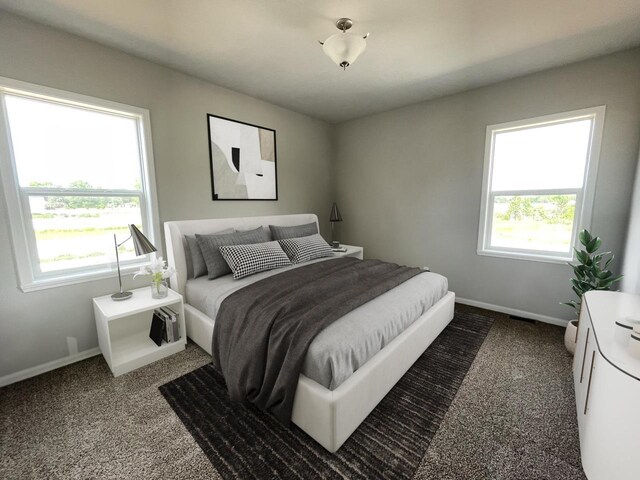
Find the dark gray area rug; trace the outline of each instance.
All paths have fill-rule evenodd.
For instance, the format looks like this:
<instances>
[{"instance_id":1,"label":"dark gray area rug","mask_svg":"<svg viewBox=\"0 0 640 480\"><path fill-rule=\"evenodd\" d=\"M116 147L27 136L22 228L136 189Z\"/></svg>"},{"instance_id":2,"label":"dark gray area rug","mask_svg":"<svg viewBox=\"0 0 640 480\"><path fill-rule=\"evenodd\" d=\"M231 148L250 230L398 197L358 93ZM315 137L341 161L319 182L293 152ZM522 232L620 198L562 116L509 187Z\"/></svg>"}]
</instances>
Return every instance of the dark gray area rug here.
<instances>
[{"instance_id":1,"label":"dark gray area rug","mask_svg":"<svg viewBox=\"0 0 640 480\"><path fill-rule=\"evenodd\" d=\"M452 322L433 343L335 454L329 453L297 427L285 428L274 419L251 407L229 401L223 378L210 363L159 387L162 394L223 478L290 479L298 478L399 479L412 478L456 393L493 323L492 318L477 313L456 313Z\"/></svg>"}]
</instances>

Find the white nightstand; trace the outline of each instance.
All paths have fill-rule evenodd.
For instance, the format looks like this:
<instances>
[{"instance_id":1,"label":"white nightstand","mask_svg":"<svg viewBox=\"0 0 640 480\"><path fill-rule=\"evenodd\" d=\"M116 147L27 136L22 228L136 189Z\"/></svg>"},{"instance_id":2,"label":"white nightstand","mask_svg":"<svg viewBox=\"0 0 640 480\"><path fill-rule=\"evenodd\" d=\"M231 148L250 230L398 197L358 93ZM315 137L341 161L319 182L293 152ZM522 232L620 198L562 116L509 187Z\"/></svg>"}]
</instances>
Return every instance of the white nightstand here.
<instances>
[{"instance_id":1,"label":"white nightstand","mask_svg":"<svg viewBox=\"0 0 640 480\"><path fill-rule=\"evenodd\" d=\"M334 256L347 257L353 257L358 259L363 260L363 247L359 246L354 246L343 244L340 245L348 250L345 252L334 252Z\"/></svg>"},{"instance_id":2,"label":"white nightstand","mask_svg":"<svg viewBox=\"0 0 640 480\"><path fill-rule=\"evenodd\" d=\"M94 312L100 349L112 372L115 377L131 371L185 349L186 341L186 332L184 316L183 299L181 295L171 290L168 291L168 296L162 299L152 299L151 290L148 286L143 288L132 290L133 295L129 300L121 301L113 301L110 295L93 298ZM179 314L179 324L180 340L170 343L163 342L161 346L157 346L149 337L149 333L154 309L167 305Z\"/></svg>"}]
</instances>

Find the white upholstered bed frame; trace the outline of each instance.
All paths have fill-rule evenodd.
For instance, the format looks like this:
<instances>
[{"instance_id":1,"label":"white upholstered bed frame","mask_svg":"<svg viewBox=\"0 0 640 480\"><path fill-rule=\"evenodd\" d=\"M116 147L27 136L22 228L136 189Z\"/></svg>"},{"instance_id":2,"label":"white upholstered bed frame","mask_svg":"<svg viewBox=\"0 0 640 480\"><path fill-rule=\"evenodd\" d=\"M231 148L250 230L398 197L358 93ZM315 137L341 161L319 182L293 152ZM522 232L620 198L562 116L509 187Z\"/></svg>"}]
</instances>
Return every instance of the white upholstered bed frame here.
<instances>
[{"instance_id":1,"label":"white upholstered bed frame","mask_svg":"<svg viewBox=\"0 0 640 480\"><path fill-rule=\"evenodd\" d=\"M292 421L330 452L336 452L340 447L453 318L455 294L449 293L333 391L300 374L293 407ZM232 227L243 230L268 225L292 226L319 221L314 213L270 216L177 221L165 222L165 237L169 264L177 270L170 280L171 288L184 296L187 277L187 268L184 244L184 235L211 233ZM187 335L210 355L214 323L215 321L186 302L184 306Z\"/></svg>"}]
</instances>

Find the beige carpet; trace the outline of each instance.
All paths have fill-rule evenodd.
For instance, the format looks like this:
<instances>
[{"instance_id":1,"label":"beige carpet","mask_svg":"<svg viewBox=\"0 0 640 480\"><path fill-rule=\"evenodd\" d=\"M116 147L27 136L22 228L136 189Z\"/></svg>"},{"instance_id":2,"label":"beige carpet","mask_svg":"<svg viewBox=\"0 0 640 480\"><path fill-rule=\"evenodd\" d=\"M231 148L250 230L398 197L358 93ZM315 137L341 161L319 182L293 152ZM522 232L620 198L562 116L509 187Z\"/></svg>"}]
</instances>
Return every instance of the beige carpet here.
<instances>
[{"instance_id":1,"label":"beige carpet","mask_svg":"<svg viewBox=\"0 0 640 480\"><path fill-rule=\"evenodd\" d=\"M208 362L208 355L190 343L185 351L126 375L114 379L102 357L97 357L0 389L0 478L18 479L39 478L55 479L84 478L219 478L212 466L160 394L157 387ZM564 351L561 328L510 320L496 313L496 321L441 425L416 475L416 479L582 479L571 373L571 357Z\"/></svg>"}]
</instances>

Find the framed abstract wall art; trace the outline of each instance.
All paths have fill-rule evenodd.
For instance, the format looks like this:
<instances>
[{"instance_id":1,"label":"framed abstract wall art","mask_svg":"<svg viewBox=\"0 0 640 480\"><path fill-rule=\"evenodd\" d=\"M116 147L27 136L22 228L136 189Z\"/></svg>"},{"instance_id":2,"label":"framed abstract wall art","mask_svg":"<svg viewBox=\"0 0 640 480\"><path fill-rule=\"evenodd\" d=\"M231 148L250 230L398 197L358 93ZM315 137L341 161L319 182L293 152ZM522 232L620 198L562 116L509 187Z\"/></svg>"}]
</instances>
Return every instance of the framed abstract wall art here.
<instances>
[{"instance_id":1,"label":"framed abstract wall art","mask_svg":"<svg viewBox=\"0 0 640 480\"><path fill-rule=\"evenodd\" d=\"M212 191L212 200L278 200L277 183L276 130L214 115L207 113Z\"/></svg>"}]
</instances>

